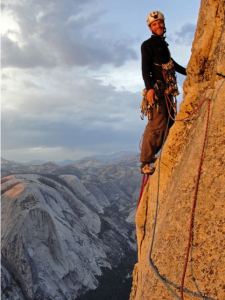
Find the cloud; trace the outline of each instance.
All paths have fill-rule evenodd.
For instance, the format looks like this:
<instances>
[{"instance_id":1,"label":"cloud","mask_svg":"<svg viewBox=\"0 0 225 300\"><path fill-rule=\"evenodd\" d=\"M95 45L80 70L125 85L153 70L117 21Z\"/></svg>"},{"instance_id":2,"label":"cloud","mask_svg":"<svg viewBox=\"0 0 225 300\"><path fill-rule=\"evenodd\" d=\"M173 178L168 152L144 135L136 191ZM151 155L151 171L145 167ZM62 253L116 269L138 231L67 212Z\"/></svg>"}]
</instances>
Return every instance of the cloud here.
<instances>
[{"instance_id":1,"label":"cloud","mask_svg":"<svg viewBox=\"0 0 225 300\"><path fill-rule=\"evenodd\" d=\"M94 9L96 2L88 0L82 1L77 1L70 0L64 1L24 0L22 1L7 1L4 6L3 13L10 15L17 24L19 28L16 39L11 38L12 33L8 32L4 34L2 42L4 53L2 63L3 67L33 68L38 66L48 68L59 66L79 66L93 68L98 68L105 64L111 64L118 67L128 60L137 59L136 53L132 48L133 42L130 37L121 34L118 38L103 31L101 32L101 27L105 27L100 18L104 15L104 11Z\"/></svg>"},{"instance_id":2,"label":"cloud","mask_svg":"<svg viewBox=\"0 0 225 300\"><path fill-rule=\"evenodd\" d=\"M196 28L196 24L189 23L185 23L181 28L180 30L175 32L171 37L171 38L175 43L189 46L192 42L194 37L194 35Z\"/></svg>"},{"instance_id":3,"label":"cloud","mask_svg":"<svg viewBox=\"0 0 225 300\"><path fill-rule=\"evenodd\" d=\"M46 67L52 67L56 65L52 56L43 56L39 49L38 48L37 49L35 43L33 46L29 44L23 48L19 47L18 43L9 39L6 35L2 37L2 48L3 52L2 59L2 63L3 67L8 67L27 68L31 68L39 66Z\"/></svg>"},{"instance_id":4,"label":"cloud","mask_svg":"<svg viewBox=\"0 0 225 300\"><path fill-rule=\"evenodd\" d=\"M142 40L146 39L144 28L144 21L145 17L140 10L134 11L140 8L137 3L119 2L95 0L5 0L1 10L5 21L3 32L2 45L3 54L2 59L4 68L2 72L3 93L2 116L2 138L3 154L10 159L60 159L85 156L97 153L105 153L124 150L131 150L138 151L139 140L146 123L139 119L139 108L143 84L141 73L140 45ZM179 63L185 65L188 60L189 49L185 44L191 37L191 24L186 24L172 36L172 53L175 60ZM134 8L126 15L128 4ZM181 85L183 78L178 76L178 81Z\"/></svg>"},{"instance_id":5,"label":"cloud","mask_svg":"<svg viewBox=\"0 0 225 300\"><path fill-rule=\"evenodd\" d=\"M90 117L86 116L82 125L77 119L75 114L68 116L68 120L64 119L52 120L50 115L48 119L40 117L35 119L30 116L21 116L15 115L11 112L6 115L7 119L2 122L2 128L4 132L2 139L3 152L6 157L11 153L15 154L14 159L22 155L26 156L26 153L35 148L40 149L38 153L33 152L33 157L29 158L61 159L66 158L66 153L70 152L71 154L79 149L81 157L86 153L92 154L97 153L104 153L115 152L129 149L134 151L138 151L139 140L142 130L138 114L136 114L136 120L132 122L122 122L120 117L107 116L107 112L103 117L99 116L99 123L96 116ZM46 149L61 149L60 156L54 156L52 151L47 152ZM115 122L120 124L117 128ZM74 118L73 122L70 120Z\"/></svg>"},{"instance_id":6,"label":"cloud","mask_svg":"<svg viewBox=\"0 0 225 300\"><path fill-rule=\"evenodd\" d=\"M66 74L63 70L51 71L54 72L54 80L49 81L47 77L51 78L51 74L43 74L40 70L38 74L27 74L12 86L11 84L8 88L3 105L2 130L4 134L2 138L3 153L16 153L19 155L27 149L43 149L46 156L46 149L54 148L59 149L65 149L65 153L72 153L73 149L81 149L85 153L106 152L111 150L111 152L129 149L137 149L140 135L144 125L139 118L139 105L140 98L139 94L126 91L118 91L111 85L103 85L101 80L94 79L74 71ZM39 85L33 84L38 76L39 80ZM10 98L15 98L13 103L10 104ZM20 89L19 95L15 94ZM40 150L37 154L40 158ZM16 77L15 73L10 75ZM48 154L51 159L51 152ZM58 156L54 159L60 159Z\"/></svg>"}]
</instances>

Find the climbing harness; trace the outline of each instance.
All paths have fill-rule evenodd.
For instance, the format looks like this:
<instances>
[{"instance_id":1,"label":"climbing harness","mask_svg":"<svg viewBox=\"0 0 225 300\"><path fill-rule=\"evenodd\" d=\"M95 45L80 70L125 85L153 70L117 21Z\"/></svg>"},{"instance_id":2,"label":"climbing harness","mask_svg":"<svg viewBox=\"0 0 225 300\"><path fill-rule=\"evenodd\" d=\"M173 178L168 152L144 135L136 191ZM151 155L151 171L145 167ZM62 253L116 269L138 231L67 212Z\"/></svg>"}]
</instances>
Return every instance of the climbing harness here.
<instances>
[{"instance_id":1,"label":"climbing harness","mask_svg":"<svg viewBox=\"0 0 225 300\"><path fill-rule=\"evenodd\" d=\"M155 97L154 102L155 103L151 106L147 100L147 90L145 89L143 90L142 95L143 96L141 104L141 119L143 120L145 116L148 118L148 122L152 120L153 113L153 105L157 108L157 112L160 104L160 100L166 97L166 98L170 98L171 96L170 103L171 107L174 111L175 116L177 113L177 103L176 96L179 95L179 94L176 77L174 64L172 59L170 59L168 63L164 64L160 64L154 63L154 65L158 66L162 69L162 73L164 80L164 82L160 80L156 80L154 87Z\"/></svg>"},{"instance_id":2,"label":"climbing harness","mask_svg":"<svg viewBox=\"0 0 225 300\"><path fill-rule=\"evenodd\" d=\"M160 64L154 63L154 65L161 67L164 80L164 94L167 95L171 95L174 97L175 97L179 94L176 77L174 64L172 59L170 58L169 62L164 64Z\"/></svg>"}]
</instances>

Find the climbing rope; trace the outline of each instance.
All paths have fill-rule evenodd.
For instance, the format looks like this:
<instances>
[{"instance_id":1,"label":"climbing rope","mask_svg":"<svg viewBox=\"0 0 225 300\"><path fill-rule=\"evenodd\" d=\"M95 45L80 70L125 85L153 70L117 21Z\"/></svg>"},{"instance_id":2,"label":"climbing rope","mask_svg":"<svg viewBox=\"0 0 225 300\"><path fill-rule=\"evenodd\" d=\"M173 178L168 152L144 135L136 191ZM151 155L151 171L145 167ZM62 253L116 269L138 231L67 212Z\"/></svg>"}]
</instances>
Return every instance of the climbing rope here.
<instances>
[{"instance_id":1,"label":"climbing rope","mask_svg":"<svg viewBox=\"0 0 225 300\"><path fill-rule=\"evenodd\" d=\"M205 150L209 127L210 118L211 104L210 100L208 98L208 107L207 114L205 131L202 149L200 159L197 175L196 183L195 188L192 206L191 216L190 220L189 231L189 236L186 251L184 266L181 282L181 286L180 290L181 294L181 299L184 300L184 285L187 268L191 247L193 241L194 233L194 226L195 212L199 187L200 179L202 171L202 167L204 159ZM224 83L224 81L223 81L218 89L217 94ZM204 297L203 295L203 299L207 299ZM195 279L195 283L196 285L196 281ZM213 99L213 94L212 97Z\"/></svg>"},{"instance_id":2,"label":"climbing rope","mask_svg":"<svg viewBox=\"0 0 225 300\"><path fill-rule=\"evenodd\" d=\"M174 121L182 122L189 121L193 121L191 120L195 119L190 117L197 113L205 102L210 99L204 98L198 105L198 106L189 113L189 116L181 119L174 119L176 118L171 115L171 107L174 110L175 116L177 112L177 107L175 106L174 108L174 104L171 100L169 95L170 94L165 91L164 94L166 100L166 104L169 117L171 119ZM166 72L162 72L163 76L165 82L167 82L167 77ZM172 97L176 99L176 94ZM177 101L176 102L177 104Z\"/></svg>"},{"instance_id":3,"label":"climbing rope","mask_svg":"<svg viewBox=\"0 0 225 300\"><path fill-rule=\"evenodd\" d=\"M195 118L191 116L193 116L199 111L204 103L210 99L207 98L203 98L203 100L198 104L196 108L192 110L189 114L189 116L181 119L177 119L172 116L170 110L170 107L172 107L173 107L173 103L171 101L170 97L166 94L165 96L166 100L166 104L169 116L169 118L176 122L178 121L183 122L195 120L193 119ZM170 106L169 108L169 104Z\"/></svg>"},{"instance_id":4,"label":"climbing rope","mask_svg":"<svg viewBox=\"0 0 225 300\"><path fill-rule=\"evenodd\" d=\"M138 209L142 196L144 189L147 183L149 178L149 174L143 174L142 179L140 192L138 201L137 205L137 209Z\"/></svg>"},{"instance_id":5,"label":"climbing rope","mask_svg":"<svg viewBox=\"0 0 225 300\"><path fill-rule=\"evenodd\" d=\"M193 258L193 252L194 244L193 246L194 241L194 237L193 235L192 244L190 248L190 272L191 270L192 281L193 281L197 291L204 296L200 290L200 288L198 284L197 280L194 273Z\"/></svg>"},{"instance_id":6,"label":"climbing rope","mask_svg":"<svg viewBox=\"0 0 225 300\"><path fill-rule=\"evenodd\" d=\"M197 201L198 192L199 188L199 184L202 171L202 167L204 159L204 157L206 142L208 134L209 124L210 114L210 110L211 106L210 105L210 101L208 101L208 107L205 132L203 144L201 154L200 161L198 169L197 178L196 182L194 195L192 207L189 229L189 235L186 252L185 259L184 267L182 276L181 285L181 299L183 300L184 298L184 285L187 268L189 257L191 244L193 239L193 232L194 226L195 212Z\"/></svg>"},{"instance_id":7,"label":"climbing rope","mask_svg":"<svg viewBox=\"0 0 225 300\"><path fill-rule=\"evenodd\" d=\"M162 153L163 147L165 143L166 137L168 132L169 122L169 117L167 121L166 131L165 131L162 145L162 149L161 149L159 157L158 170L157 190L156 204L154 221L153 228L152 238L150 248L148 258L149 256L149 263L151 268L160 281L165 285L169 292L173 295L175 299L180 300L180 298L178 294L174 291L170 285L171 285L171 281L169 281L166 277L166 276L160 274L160 273L152 258L153 247L155 238L156 227L157 223L158 215L159 203L159 199L160 179L160 166Z\"/></svg>"},{"instance_id":8,"label":"climbing rope","mask_svg":"<svg viewBox=\"0 0 225 300\"><path fill-rule=\"evenodd\" d=\"M158 167L158 178L157 195L155 213L152 238L151 244L149 250L149 263L151 268L160 281L164 284L169 291L174 297L176 299L180 300L184 300L184 292L195 297L207 300L213 300L215 299L204 294L197 288L198 292L192 291L184 287L185 279L190 252L192 241L193 243L194 231L194 227L195 211L197 200L199 185L202 169L207 138L208 134L210 115L210 110L211 108L210 103L210 99L204 98L198 105L189 115L188 117L181 119L176 119L171 115L169 107L172 103L168 95L166 95L166 103L169 117L168 120L167 128L165 133L161 151L160 153ZM189 229L189 237L186 251L184 267L182 275L181 286L175 283L170 280L164 275L160 274L160 273L152 258L152 254L155 236L159 204L159 196L160 176L160 172L161 156L163 148L167 134L168 129L169 119L176 121L190 121L195 118L190 118L194 115L200 110L202 106L208 100L208 108L207 115L205 132L201 154L196 183L195 188L192 210ZM144 186L144 177L143 179L142 186L138 204L139 204L143 192ZM179 291L181 295L181 297L171 288L173 287ZM224 82L222 82L221 86L218 88L217 93L222 86Z\"/></svg>"},{"instance_id":9,"label":"climbing rope","mask_svg":"<svg viewBox=\"0 0 225 300\"><path fill-rule=\"evenodd\" d=\"M190 252L190 266L192 277L193 283L194 281L195 286L199 293L201 293L199 286L199 285L196 278L195 279L193 264L193 255L194 239L194 232L193 230L193 235L191 243ZM217 95L222 86L224 82L223 80L219 88L218 87ZM205 299L204 296L203 294L203 299ZM211 108L211 112L212 114L212 110ZM212 97L213 99L213 94Z\"/></svg>"},{"instance_id":10,"label":"climbing rope","mask_svg":"<svg viewBox=\"0 0 225 300\"><path fill-rule=\"evenodd\" d=\"M160 178L160 172L161 156L164 144L165 144L165 139L165 137L162 146L162 149L160 153L158 166L157 195L155 213L153 228L153 231L151 244L149 252L149 263L151 268L156 275L159 279L166 287L173 296L175 299L184 300L181 295L181 297L171 288L173 287L179 291L181 292L182 291L192 296L207 300L213 300L213 298L207 296L200 292L195 292L188 289L181 285L174 283L170 280L164 275L161 275L159 271L152 258L153 247L154 243L155 237L156 228L158 215L159 201ZM204 146L205 148L206 138L204 138ZM209 117L209 115L210 111L209 110L207 117ZM167 133L168 132L165 132L165 136L166 138ZM166 131L168 130L168 126L167 124L167 129ZM184 271L183 273L183 274L185 278ZM196 193L196 188L195 190L195 195ZM208 132L208 128L207 126L207 130ZM207 123L208 125L208 120ZM189 257L189 252L188 255ZM193 233L193 229L192 232ZM193 238L193 234L192 235Z\"/></svg>"},{"instance_id":11,"label":"climbing rope","mask_svg":"<svg viewBox=\"0 0 225 300\"><path fill-rule=\"evenodd\" d=\"M159 199L160 177L160 166L162 153L163 147L164 146L168 131L169 125L169 119L168 117L166 129L164 135L162 144L162 148L160 152L159 159L158 168L158 172L157 189L157 196L156 203L155 216L156 221L157 219L158 213ZM154 242L154 238L152 238L152 240L150 250L150 258L152 251ZM154 222L153 229L153 237L155 236L156 224L156 222Z\"/></svg>"},{"instance_id":12,"label":"climbing rope","mask_svg":"<svg viewBox=\"0 0 225 300\"><path fill-rule=\"evenodd\" d=\"M168 279L165 275L161 275L159 271L152 258L152 254L155 236L156 226L158 214L159 198L160 169L161 156L165 140L163 142L162 148L159 159L158 170L158 179L157 196L156 203L155 216L153 228L152 240L149 252L149 260L150 266L156 275L163 283L174 297L175 299L179 299L184 300L184 292L196 297L203 299L213 300L213 298L209 297L198 291L198 292L191 291L183 286L184 284L187 267L190 250L192 239L193 241L194 217L195 209L197 201L197 197L202 165L203 164L204 154L206 142L208 131L210 111L210 100L205 98L203 101L201 101L197 108L193 111L191 115L199 111L203 104L208 100L208 110L207 117L205 134L203 144L198 172L197 181L195 189L194 198L191 217L189 233L188 247L187 248L184 267L181 284L180 286L173 282ZM173 290L171 286L179 290L181 294L181 297ZM175 121L185 121L190 120L190 117L180 120L175 119ZM173 118L170 113L167 101L167 105L169 116L169 118ZM170 100L169 97L166 97L167 100Z\"/></svg>"}]
</instances>

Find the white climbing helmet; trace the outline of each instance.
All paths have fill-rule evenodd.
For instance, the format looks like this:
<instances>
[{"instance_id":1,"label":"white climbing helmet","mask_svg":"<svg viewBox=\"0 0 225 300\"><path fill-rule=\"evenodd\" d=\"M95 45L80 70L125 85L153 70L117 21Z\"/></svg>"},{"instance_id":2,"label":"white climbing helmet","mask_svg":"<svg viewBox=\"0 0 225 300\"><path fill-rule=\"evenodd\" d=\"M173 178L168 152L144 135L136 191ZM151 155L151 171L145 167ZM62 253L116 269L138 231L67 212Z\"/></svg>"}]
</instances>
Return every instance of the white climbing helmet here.
<instances>
[{"instance_id":1,"label":"white climbing helmet","mask_svg":"<svg viewBox=\"0 0 225 300\"><path fill-rule=\"evenodd\" d=\"M149 13L147 17L147 25L150 26L152 22L156 21L157 20L163 20L164 22L165 18L162 12L158 11L153 11Z\"/></svg>"}]
</instances>

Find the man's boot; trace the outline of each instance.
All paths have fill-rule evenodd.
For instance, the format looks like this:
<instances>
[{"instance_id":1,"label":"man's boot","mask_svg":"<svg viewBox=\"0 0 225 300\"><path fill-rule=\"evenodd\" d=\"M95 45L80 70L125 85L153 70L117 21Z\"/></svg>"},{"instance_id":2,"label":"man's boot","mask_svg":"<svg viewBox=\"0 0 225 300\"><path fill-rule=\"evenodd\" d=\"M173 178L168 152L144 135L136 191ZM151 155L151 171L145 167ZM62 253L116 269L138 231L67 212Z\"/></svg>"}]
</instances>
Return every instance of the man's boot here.
<instances>
[{"instance_id":1,"label":"man's boot","mask_svg":"<svg viewBox=\"0 0 225 300\"><path fill-rule=\"evenodd\" d=\"M141 169L141 174L150 175L152 175L154 173L155 169L154 164L152 163L144 163L146 164L142 164Z\"/></svg>"}]
</instances>

